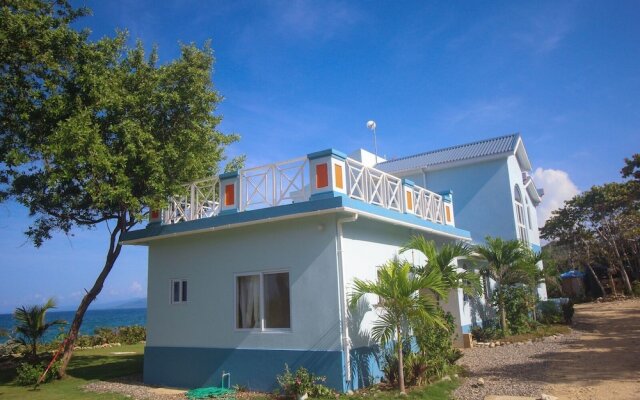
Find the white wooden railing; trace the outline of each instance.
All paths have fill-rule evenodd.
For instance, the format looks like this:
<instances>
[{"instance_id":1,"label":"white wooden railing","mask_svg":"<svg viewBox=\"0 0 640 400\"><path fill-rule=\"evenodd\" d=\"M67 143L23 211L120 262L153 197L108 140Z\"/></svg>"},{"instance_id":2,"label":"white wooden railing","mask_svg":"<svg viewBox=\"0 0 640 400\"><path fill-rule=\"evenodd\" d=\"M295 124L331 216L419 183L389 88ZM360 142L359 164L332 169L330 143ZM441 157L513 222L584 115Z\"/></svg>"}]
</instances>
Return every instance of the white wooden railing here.
<instances>
[{"instance_id":1,"label":"white wooden railing","mask_svg":"<svg viewBox=\"0 0 640 400\"><path fill-rule=\"evenodd\" d=\"M401 212L405 211L402 195L402 180L395 176L365 165L352 159L346 158L347 174L347 193L350 197L361 200L367 203L381 206L385 208ZM419 186L413 186L413 195L414 213L423 219L444 225L444 206L442 196Z\"/></svg>"},{"instance_id":2,"label":"white wooden railing","mask_svg":"<svg viewBox=\"0 0 640 400\"><path fill-rule=\"evenodd\" d=\"M248 169L239 170L239 197L238 212L276 206L309 200L310 195L309 164L307 157L301 157L295 159ZM371 167L366 166L348 157L345 161L346 173L346 193L349 197L402 213L406 211L402 179ZM220 183L218 177L211 177L184 185L183 191L170 198L168 208L163 211L163 223L170 224L215 216L220 213ZM443 196L418 186L413 186L412 197L413 213L422 219L441 224L445 224Z\"/></svg>"},{"instance_id":3,"label":"white wooden railing","mask_svg":"<svg viewBox=\"0 0 640 400\"><path fill-rule=\"evenodd\" d=\"M248 169L240 170L240 207L239 211L276 206L295 202L308 200L309 196L308 160L306 156L295 159Z\"/></svg>"},{"instance_id":4,"label":"white wooden railing","mask_svg":"<svg viewBox=\"0 0 640 400\"><path fill-rule=\"evenodd\" d=\"M163 222L169 224L198 219L218 215L220 210L219 203L219 178L217 176L199 180L185 185L182 192L169 198L169 204L167 209L165 210Z\"/></svg>"}]
</instances>

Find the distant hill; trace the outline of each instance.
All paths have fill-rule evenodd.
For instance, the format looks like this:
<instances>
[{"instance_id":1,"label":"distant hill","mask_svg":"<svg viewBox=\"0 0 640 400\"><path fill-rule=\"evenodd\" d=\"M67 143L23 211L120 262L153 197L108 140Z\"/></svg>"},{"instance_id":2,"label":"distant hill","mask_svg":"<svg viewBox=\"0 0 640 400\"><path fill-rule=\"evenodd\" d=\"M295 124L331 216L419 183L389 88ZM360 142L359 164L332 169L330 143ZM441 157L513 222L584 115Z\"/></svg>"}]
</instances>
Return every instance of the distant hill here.
<instances>
[{"instance_id":1,"label":"distant hill","mask_svg":"<svg viewBox=\"0 0 640 400\"><path fill-rule=\"evenodd\" d=\"M114 302L92 305L90 309L96 310L115 309L128 309L147 308L147 298L138 298L136 299L132 299L124 301Z\"/></svg>"}]
</instances>

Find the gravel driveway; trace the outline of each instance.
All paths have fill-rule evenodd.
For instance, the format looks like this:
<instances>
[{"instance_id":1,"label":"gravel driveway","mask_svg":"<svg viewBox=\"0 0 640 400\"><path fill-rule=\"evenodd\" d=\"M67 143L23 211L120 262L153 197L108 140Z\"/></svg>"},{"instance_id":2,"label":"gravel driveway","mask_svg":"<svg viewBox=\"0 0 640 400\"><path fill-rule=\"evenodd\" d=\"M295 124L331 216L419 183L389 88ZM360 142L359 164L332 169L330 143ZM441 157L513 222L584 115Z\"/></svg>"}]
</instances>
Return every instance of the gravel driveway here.
<instances>
[{"instance_id":1,"label":"gravel driveway","mask_svg":"<svg viewBox=\"0 0 640 400\"><path fill-rule=\"evenodd\" d=\"M573 331L571 334L546 338L542 341L506 345L493 348L474 348L464 350L464 355L457 363L466 366L469 374L463 385L454 392L455 398L459 400L482 400L487 395L512 395L538 397L543 393L543 389L547 384L545 380L546 374L552 372L548 370L549 364L544 355L559 352L568 347L575 342L580 333ZM484 385L478 384L480 377L484 381Z\"/></svg>"}]
</instances>

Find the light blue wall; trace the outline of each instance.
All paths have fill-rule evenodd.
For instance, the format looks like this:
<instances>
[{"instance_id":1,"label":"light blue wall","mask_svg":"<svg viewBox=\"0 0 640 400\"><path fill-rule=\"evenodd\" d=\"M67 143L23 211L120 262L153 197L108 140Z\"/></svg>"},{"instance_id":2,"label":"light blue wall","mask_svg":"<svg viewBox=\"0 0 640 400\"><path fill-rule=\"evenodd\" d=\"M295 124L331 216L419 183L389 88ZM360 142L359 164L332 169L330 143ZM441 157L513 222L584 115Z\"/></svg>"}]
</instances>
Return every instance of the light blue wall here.
<instances>
[{"instance_id":1,"label":"light blue wall","mask_svg":"<svg viewBox=\"0 0 640 400\"><path fill-rule=\"evenodd\" d=\"M486 236L498 236L508 239L516 239L516 234L513 216L513 204L511 196L509 168L505 159L499 159L446 169L426 172L426 188L436 192L453 190L453 201L456 227L470 231L474 242L479 243L483 241ZM413 175L408 179L415 179L416 183L420 182L425 183L421 172Z\"/></svg>"},{"instance_id":2,"label":"light blue wall","mask_svg":"<svg viewBox=\"0 0 640 400\"><path fill-rule=\"evenodd\" d=\"M151 354L145 364L145 381L159 383L166 378L184 376L183 370L192 370L188 355L199 349L210 349L212 355L237 350L250 350L249 352L235 352L233 357L216 357L208 361L209 368L188 384L180 378L163 384L195 387L218 376L220 370L231 372L238 384L248 385L256 382L240 380L252 369L251 354L261 354L254 362L264 360L266 356L262 352L254 353L250 351L267 350L285 351L287 355L273 358L270 368L271 381L259 387L273 385L276 375L285 368L280 359L299 359L296 352L305 352L342 354L340 339L338 282L336 264L335 215L328 215L259 225L216 232L152 241L149 246L148 308L147 326L148 330L147 347ZM285 270L290 273L291 313L291 330L282 332L255 332L235 329L235 273L276 271ZM188 302L184 304L171 304L170 283L172 279L186 279L188 283ZM175 359L163 358L166 354L182 354ZM154 367L160 363L164 371Z\"/></svg>"}]
</instances>

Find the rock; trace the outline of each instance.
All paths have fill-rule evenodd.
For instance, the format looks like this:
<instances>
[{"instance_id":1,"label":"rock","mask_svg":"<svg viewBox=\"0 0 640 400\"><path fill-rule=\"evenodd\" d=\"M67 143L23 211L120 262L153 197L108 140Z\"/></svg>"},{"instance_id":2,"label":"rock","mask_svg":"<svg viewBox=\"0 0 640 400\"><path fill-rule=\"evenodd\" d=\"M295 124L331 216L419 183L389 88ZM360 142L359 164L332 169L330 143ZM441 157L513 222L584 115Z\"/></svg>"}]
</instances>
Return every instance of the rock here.
<instances>
[{"instance_id":1,"label":"rock","mask_svg":"<svg viewBox=\"0 0 640 400\"><path fill-rule=\"evenodd\" d=\"M447 375L446 375L442 377L441 380L442 381L451 381L451 377Z\"/></svg>"},{"instance_id":2,"label":"rock","mask_svg":"<svg viewBox=\"0 0 640 400\"><path fill-rule=\"evenodd\" d=\"M349 396L355 395L354 394L353 390L348 390L346 394Z\"/></svg>"},{"instance_id":3,"label":"rock","mask_svg":"<svg viewBox=\"0 0 640 400\"><path fill-rule=\"evenodd\" d=\"M491 348L495 348L496 346L497 345L493 342L491 342L489 347Z\"/></svg>"},{"instance_id":4,"label":"rock","mask_svg":"<svg viewBox=\"0 0 640 400\"><path fill-rule=\"evenodd\" d=\"M480 386L484 386L485 384L484 380L483 378L479 378L477 381L477 385Z\"/></svg>"},{"instance_id":5,"label":"rock","mask_svg":"<svg viewBox=\"0 0 640 400\"><path fill-rule=\"evenodd\" d=\"M502 345L500 341L496 341L495 344L497 346L501 346Z\"/></svg>"},{"instance_id":6,"label":"rock","mask_svg":"<svg viewBox=\"0 0 640 400\"><path fill-rule=\"evenodd\" d=\"M539 398L539 400L558 400L558 398L554 396L545 394L543 392Z\"/></svg>"},{"instance_id":7,"label":"rock","mask_svg":"<svg viewBox=\"0 0 640 400\"><path fill-rule=\"evenodd\" d=\"M457 379L459 378L459 375L458 374L454 374L453 377Z\"/></svg>"}]
</instances>

